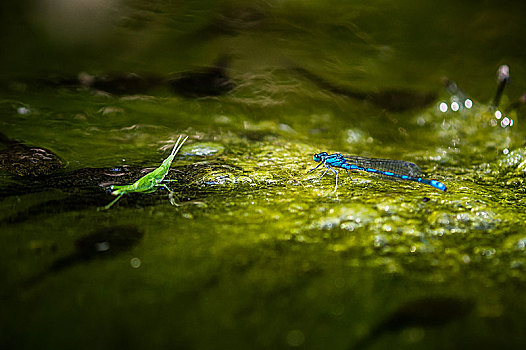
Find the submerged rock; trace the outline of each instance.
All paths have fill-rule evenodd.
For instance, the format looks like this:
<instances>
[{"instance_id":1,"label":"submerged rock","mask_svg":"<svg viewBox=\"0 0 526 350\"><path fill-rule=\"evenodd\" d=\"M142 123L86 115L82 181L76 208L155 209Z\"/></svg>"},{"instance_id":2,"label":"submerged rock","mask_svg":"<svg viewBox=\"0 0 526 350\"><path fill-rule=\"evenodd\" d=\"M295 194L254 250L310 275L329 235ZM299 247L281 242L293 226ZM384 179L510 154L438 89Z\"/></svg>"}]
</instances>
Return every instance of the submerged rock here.
<instances>
[{"instance_id":1,"label":"submerged rock","mask_svg":"<svg viewBox=\"0 0 526 350\"><path fill-rule=\"evenodd\" d=\"M354 90L350 88L339 86L303 68L297 67L293 70L311 81L321 88L330 92L363 101L369 102L379 107L392 112L402 112L407 110L423 108L428 106L436 100L437 96L435 93L415 91L411 90L385 90L378 92Z\"/></svg>"},{"instance_id":2,"label":"submerged rock","mask_svg":"<svg viewBox=\"0 0 526 350\"><path fill-rule=\"evenodd\" d=\"M183 72L172 76L163 76L151 73L142 74L134 73L108 73L97 75L93 75L81 72L77 78L66 77L64 78L58 77L46 79L41 79L40 83L46 86L73 88L77 87L97 90L119 95L152 94L157 90L166 89L172 92L185 97L202 97L223 95L234 89L235 85L231 78L227 75L227 69L231 60L226 56L221 56L212 66L187 72Z\"/></svg>"},{"instance_id":3,"label":"submerged rock","mask_svg":"<svg viewBox=\"0 0 526 350\"><path fill-rule=\"evenodd\" d=\"M178 94L187 97L193 97L216 96L225 94L233 90L234 84L227 74L226 70L229 64L229 58L225 56L221 58L212 66L201 71L182 73L175 77L169 80L169 84L172 90Z\"/></svg>"},{"instance_id":4,"label":"submerged rock","mask_svg":"<svg viewBox=\"0 0 526 350\"><path fill-rule=\"evenodd\" d=\"M80 238L75 241L75 252L69 256L55 261L52 266L51 270L60 270L77 262L89 261L98 258L105 258L112 257L129 250L138 244L142 240L144 233L134 226L130 225L119 225L115 226L105 227Z\"/></svg>"},{"instance_id":5,"label":"submerged rock","mask_svg":"<svg viewBox=\"0 0 526 350\"><path fill-rule=\"evenodd\" d=\"M439 327L464 317L472 311L474 304L471 300L462 299L451 297L441 297L432 297L414 300L401 306L371 330L368 335L358 341L359 342L349 349L364 349L368 347L378 338L390 332L397 332L412 327L422 328Z\"/></svg>"},{"instance_id":6,"label":"submerged rock","mask_svg":"<svg viewBox=\"0 0 526 350\"><path fill-rule=\"evenodd\" d=\"M21 222L35 216L46 215L53 215L70 211L83 210L104 206L114 199L109 190L112 185L129 185L155 168L125 167L118 168L87 168L66 172L61 172L47 176L22 178L16 183L0 189L0 197L19 196L32 193L47 191L58 190L59 197L39 203L12 214L7 214L0 222ZM166 177L168 187L175 191L180 201L185 201L208 196L212 193L224 193L232 191L242 185L248 185L244 172L241 168L215 162L206 161L177 167L172 167ZM164 201L168 202L168 190L160 188L152 193L133 193L125 195L120 201L119 206L151 206ZM222 182L217 179L230 179L226 182ZM186 193L183 198L179 193Z\"/></svg>"},{"instance_id":7,"label":"submerged rock","mask_svg":"<svg viewBox=\"0 0 526 350\"><path fill-rule=\"evenodd\" d=\"M28 146L16 140L12 140L0 132L0 142L8 147L0 151L0 170L7 172L13 175L24 176L35 176L48 175L54 173L65 166L63 162L56 154L46 148Z\"/></svg>"},{"instance_id":8,"label":"submerged rock","mask_svg":"<svg viewBox=\"0 0 526 350\"><path fill-rule=\"evenodd\" d=\"M37 284L49 275L63 270L79 264L100 258L111 258L130 250L140 243L145 233L133 225L117 225L115 226L105 227L95 231L86 236L80 238L75 241L75 249L73 253L57 260L46 270L42 273L33 277L24 283L24 288L29 288Z\"/></svg>"}]
</instances>

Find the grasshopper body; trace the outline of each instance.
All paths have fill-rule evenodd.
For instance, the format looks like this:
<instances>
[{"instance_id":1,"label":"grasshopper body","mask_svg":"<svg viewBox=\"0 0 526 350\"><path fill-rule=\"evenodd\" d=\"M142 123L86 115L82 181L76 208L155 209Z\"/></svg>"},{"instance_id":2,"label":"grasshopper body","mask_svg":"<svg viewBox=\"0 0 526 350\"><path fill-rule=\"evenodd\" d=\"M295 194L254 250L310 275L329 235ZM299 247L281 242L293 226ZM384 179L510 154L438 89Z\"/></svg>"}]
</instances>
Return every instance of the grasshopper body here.
<instances>
[{"instance_id":1,"label":"grasshopper body","mask_svg":"<svg viewBox=\"0 0 526 350\"><path fill-rule=\"evenodd\" d=\"M107 205L101 208L104 210L111 208L124 194L135 193L151 193L156 191L158 187L166 188L170 193L170 200L173 205L173 191L169 189L166 185L162 183L168 172L175 156L189 136L183 139L181 134L176 142L171 153L162 163L158 168L140 178L132 184L126 185L115 185L111 186L111 194L118 197Z\"/></svg>"}]
</instances>

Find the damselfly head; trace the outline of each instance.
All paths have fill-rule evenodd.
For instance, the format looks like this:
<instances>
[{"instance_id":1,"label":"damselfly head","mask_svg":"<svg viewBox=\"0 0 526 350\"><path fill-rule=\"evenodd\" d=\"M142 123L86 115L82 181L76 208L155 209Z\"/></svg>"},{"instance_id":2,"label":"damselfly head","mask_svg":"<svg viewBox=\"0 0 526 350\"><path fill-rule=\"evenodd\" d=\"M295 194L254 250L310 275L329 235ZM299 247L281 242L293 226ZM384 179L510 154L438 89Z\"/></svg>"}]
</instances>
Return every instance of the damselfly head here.
<instances>
[{"instance_id":1,"label":"damselfly head","mask_svg":"<svg viewBox=\"0 0 526 350\"><path fill-rule=\"evenodd\" d=\"M314 154L313 159L316 162L324 161L328 154L325 152L320 152L322 153Z\"/></svg>"}]
</instances>

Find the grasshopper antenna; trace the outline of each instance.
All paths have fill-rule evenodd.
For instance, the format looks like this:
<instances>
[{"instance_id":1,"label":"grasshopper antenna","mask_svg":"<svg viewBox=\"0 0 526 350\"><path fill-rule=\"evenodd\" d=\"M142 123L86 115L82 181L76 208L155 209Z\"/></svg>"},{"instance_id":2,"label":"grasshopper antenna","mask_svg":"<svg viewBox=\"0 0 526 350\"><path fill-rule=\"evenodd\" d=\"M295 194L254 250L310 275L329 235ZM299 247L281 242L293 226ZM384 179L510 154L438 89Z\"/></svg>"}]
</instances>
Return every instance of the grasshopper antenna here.
<instances>
[{"instance_id":1,"label":"grasshopper antenna","mask_svg":"<svg viewBox=\"0 0 526 350\"><path fill-rule=\"evenodd\" d=\"M172 156L173 155L177 154L177 153L188 138L188 136L187 136L180 142L183 136L181 135L180 135L174 146L174 147L170 155Z\"/></svg>"}]
</instances>

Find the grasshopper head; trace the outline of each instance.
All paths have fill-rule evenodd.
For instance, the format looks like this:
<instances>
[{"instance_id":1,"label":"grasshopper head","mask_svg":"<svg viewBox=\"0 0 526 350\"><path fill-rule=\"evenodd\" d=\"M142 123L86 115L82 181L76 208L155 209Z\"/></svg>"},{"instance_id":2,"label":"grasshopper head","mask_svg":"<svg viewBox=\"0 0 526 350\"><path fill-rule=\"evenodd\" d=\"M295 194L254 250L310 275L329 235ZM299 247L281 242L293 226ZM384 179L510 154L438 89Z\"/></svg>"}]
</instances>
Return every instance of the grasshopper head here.
<instances>
[{"instance_id":1,"label":"grasshopper head","mask_svg":"<svg viewBox=\"0 0 526 350\"><path fill-rule=\"evenodd\" d=\"M110 190L112 195L116 196L124 193L122 189L123 186L113 185L109 188Z\"/></svg>"}]
</instances>

